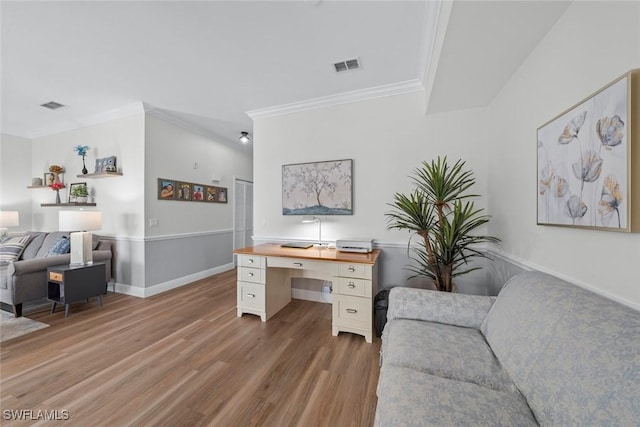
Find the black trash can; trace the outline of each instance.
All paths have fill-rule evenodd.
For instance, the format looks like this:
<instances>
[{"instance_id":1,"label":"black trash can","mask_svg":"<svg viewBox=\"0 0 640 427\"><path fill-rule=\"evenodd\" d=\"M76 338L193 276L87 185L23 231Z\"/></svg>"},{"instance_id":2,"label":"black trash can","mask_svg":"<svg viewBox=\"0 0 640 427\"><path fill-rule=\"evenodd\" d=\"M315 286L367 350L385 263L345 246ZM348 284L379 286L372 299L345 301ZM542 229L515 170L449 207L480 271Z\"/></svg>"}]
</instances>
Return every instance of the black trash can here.
<instances>
[{"instance_id":1,"label":"black trash can","mask_svg":"<svg viewBox=\"0 0 640 427\"><path fill-rule=\"evenodd\" d=\"M381 337L384 327L387 321L388 300L389 294L389 290L383 290L378 292L374 299L374 304L376 336Z\"/></svg>"}]
</instances>

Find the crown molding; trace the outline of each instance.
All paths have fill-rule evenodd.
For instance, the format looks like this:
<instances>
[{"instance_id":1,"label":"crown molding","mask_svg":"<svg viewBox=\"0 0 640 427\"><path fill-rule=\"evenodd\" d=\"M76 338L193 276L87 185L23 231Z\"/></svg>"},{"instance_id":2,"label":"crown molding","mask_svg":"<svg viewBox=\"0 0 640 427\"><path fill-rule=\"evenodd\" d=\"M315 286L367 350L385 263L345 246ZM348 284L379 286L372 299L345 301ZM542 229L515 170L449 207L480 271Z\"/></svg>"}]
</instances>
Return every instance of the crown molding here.
<instances>
[{"instance_id":1,"label":"crown molding","mask_svg":"<svg viewBox=\"0 0 640 427\"><path fill-rule=\"evenodd\" d=\"M422 49L423 54L419 70L420 80L426 88L430 75L435 73L436 68L442 45L440 38L444 36L442 28L446 29L451 8L451 1L445 2L445 4L439 0L434 0L426 2L424 21L424 25L425 31L423 36ZM446 18L444 22L441 22L441 18Z\"/></svg>"},{"instance_id":2,"label":"crown molding","mask_svg":"<svg viewBox=\"0 0 640 427\"><path fill-rule=\"evenodd\" d=\"M64 120L54 125L44 128L36 129L30 132L27 132L26 137L32 139L64 132L108 122L118 119L144 113L144 106L142 102L137 102L132 104L97 114L87 116L73 120Z\"/></svg>"},{"instance_id":3,"label":"crown molding","mask_svg":"<svg viewBox=\"0 0 640 427\"><path fill-rule=\"evenodd\" d=\"M247 111L246 114L253 120L316 109L377 98L424 90L424 86L419 79L414 79L407 81L359 90L351 91L323 97L315 98L303 101L286 104Z\"/></svg>"}]
</instances>

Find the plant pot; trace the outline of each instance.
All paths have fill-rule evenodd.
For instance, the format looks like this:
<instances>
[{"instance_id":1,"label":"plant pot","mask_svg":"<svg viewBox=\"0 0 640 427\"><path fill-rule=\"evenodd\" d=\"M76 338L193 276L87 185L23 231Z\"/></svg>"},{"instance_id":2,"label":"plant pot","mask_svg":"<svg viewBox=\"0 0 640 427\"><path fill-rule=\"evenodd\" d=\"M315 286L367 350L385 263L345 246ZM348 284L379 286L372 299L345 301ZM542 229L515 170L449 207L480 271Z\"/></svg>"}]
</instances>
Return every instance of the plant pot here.
<instances>
[{"instance_id":1,"label":"plant pot","mask_svg":"<svg viewBox=\"0 0 640 427\"><path fill-rule=\"evenodd\" d=\"M88 197L84 197L81 196L77 197L76 198L76 203L87 203Z\"/></svg>"}]
</instances>

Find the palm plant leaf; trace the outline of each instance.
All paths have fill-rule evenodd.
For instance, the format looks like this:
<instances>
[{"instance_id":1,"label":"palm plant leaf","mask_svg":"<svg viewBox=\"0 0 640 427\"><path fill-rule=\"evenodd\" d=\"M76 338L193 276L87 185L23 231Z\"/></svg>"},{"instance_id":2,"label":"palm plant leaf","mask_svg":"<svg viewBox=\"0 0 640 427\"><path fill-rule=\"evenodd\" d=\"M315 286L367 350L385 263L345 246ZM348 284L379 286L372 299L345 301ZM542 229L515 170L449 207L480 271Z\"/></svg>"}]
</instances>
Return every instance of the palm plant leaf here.
<instances>
[{"instance_id":1,"label":"palm plant leaf","mask_svg":"<svg viewBox=\"0 0 640 427\"><path fill-rule=\"evenodd\" d=\"M468 265L471 258L488 258L477 246L483 244L500 242L498 238L490 236L472 234L489 222L490 216L482 214L482 209L475 208L474 203L467 199L478 196L466 192L476 183L472 172L464 169L465 162L459 159L451 168L448 164L447 159L439 157L431 162L422 161L422 167L414 170L411 177L415 185L415 190L407 195L396 193L392 203L387 204L392 208L387 214L387 229L408 230L411 234L407 248L410 256L415 264L406 268L417 276L426 277L434 281L438 289L450 291L453 278L479 269L480 267ZM422 239L416 244L411 243L416 235Z\"/></svg>"}]
</instances>

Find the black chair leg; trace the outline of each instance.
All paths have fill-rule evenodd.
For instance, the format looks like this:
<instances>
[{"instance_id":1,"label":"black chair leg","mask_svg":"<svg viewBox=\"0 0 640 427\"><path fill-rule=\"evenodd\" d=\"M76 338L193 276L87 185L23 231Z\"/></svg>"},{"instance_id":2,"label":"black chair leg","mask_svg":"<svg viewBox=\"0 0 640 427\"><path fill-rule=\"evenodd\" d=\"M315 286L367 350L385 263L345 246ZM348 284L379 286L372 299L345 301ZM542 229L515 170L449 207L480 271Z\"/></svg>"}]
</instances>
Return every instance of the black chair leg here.
<instances>
[{"instance_id":1,"label":"black chair leg","mask_svg":"<svg viewBox=\"0 0 640 427\"><path fill-rule=\"evenodd\" d=\"M13 312L15 317L22 317L22 303L17 304L13 305Z\"/></svg>"}]
</instances>

